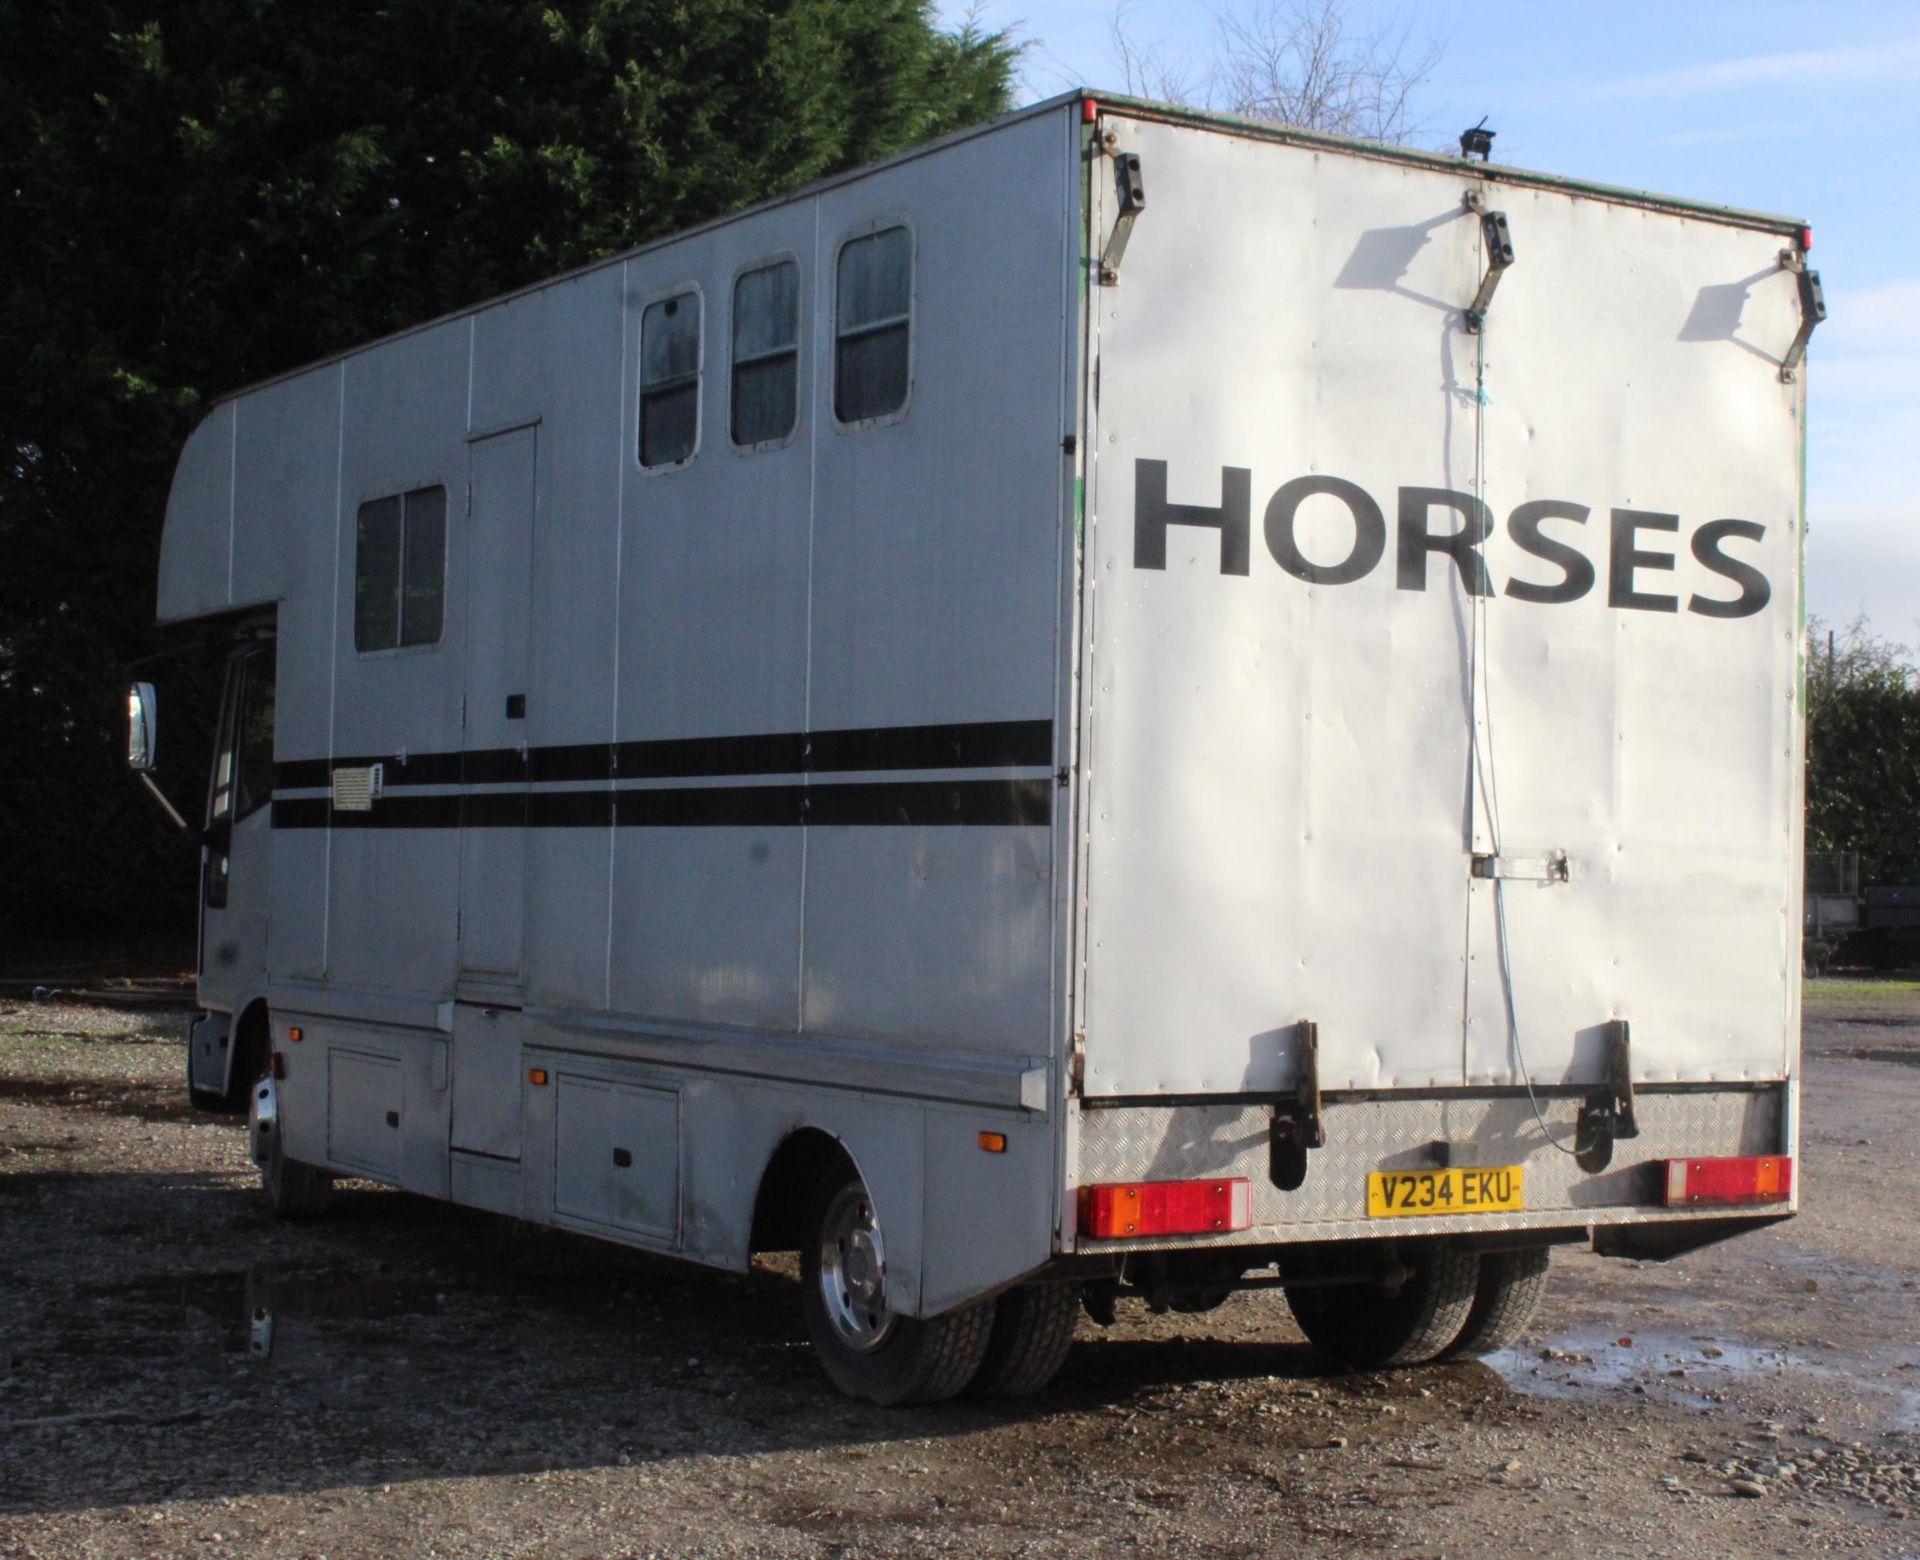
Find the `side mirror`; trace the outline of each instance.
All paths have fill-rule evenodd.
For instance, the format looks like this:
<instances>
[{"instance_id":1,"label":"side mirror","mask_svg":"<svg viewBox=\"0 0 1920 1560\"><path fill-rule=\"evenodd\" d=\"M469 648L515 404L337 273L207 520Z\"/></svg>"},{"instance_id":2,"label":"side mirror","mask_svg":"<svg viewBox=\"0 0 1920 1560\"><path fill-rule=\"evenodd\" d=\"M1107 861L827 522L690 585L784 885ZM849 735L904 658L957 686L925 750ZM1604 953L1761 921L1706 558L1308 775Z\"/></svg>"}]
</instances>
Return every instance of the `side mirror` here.
<instances>
[{"instance_id":1,"label":"side mirror","mask_svg":"<svg viewBox=\"0 0 1920 1560\"><path fill-rule=\"evenodd\" d=\"M148 773L155 768L157 745L157 702L154 686L146 682L136 682L131 686L128 696L128 747L127 760L129 768L136 773Z\"/></svg>"}]
</instances>

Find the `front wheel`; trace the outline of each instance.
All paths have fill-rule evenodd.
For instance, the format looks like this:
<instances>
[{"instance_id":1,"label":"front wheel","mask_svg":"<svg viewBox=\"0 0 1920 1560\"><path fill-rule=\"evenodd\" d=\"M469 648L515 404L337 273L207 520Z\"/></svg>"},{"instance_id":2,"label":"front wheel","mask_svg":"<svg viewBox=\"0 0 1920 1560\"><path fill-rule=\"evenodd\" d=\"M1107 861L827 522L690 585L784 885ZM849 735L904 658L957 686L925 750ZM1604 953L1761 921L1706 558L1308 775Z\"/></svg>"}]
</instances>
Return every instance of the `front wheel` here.
<instances>
[{"instance_id":1,"label":"front wheel","mask_svg":"<svg viewBox=\"0 0 1920 1560\"><path fill-rule=\"evenodd\" d=\"M1288 1304L1308 1341L1334 1363L1364 1370L1425 1364L1441 1356L1464 1331L1478 1288L1479 1259L1473 1251L1443 1239L1408 1246L1401 1258L1408 1271L1397 1291L1363 1283L1285 1286Z\"/></svg>"},{"instance_id":2,"label":"front wheel","mask_svg":"<svg viewBox=\"0 0 1920 1560\"><path fill-rule=\"evenodd\" d=\"M807 1328L823 1368L838 1389L849 1396L886 1406L944 1401L957 1395L979 1371L986 1353L995 1313L992 1303L975 1305L924 1320L899 1314L887 1306L885 1241L868 1191L852 1166L843 1162L829 1168L815 1185L803 1224L802 1301Z\"/></svg>"},{"instance_id":3,"label":"front wheel","mask_svg":"<svg viewBox=\"0 0 1920 1560\"><path fill-rule=\"evenodd\" d=\"M315 1219L325 1212L331 1194L332 1176L320 1168L290 1159L284 1151L276 1085L272 1077L262 1077L253 1084L250 1106L249 1138L251 1154L261 1171L262 1194L270 1215L277 1220Z\"/></svg>"}]
</instances>

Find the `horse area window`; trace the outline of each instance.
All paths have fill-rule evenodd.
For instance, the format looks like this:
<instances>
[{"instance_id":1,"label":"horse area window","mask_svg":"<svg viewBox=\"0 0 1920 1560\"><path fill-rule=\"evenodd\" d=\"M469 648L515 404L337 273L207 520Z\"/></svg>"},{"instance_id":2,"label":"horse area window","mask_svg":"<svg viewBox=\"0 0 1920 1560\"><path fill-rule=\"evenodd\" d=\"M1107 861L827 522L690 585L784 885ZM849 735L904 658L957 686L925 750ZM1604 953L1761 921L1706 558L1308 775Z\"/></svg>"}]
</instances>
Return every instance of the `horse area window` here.
<instances>
[{"instance_id":1,"label":"horse area window","mask_svg":"<svg viewBox=\"0 0 1920 1560\"><path fill-rule=\"evenodd\" d=\"M738 446L753 446L786 440L795 429L798 407L799 265L790 259L747 271L736 280L733 298L731 412L731 440Z\"/></svg>"},{"instance_id":2,"label":"horse area window","mask_svg":"<svg viewBox=\"0 0 1920 1560\"><path fill-rule=\"evenodd\" d=\"M362 653L437 643L441 636L444 614L446 554L446 489L438 485L371 501L359 507L356 529L354 646Z\"/></svg>"},{"instance_id":3,"label":"horse area window","mask_svg":"<svg viewBox=\"0 0 1920 1560\"><path fill-rule=\"evenodd\" d=\"M835 412L840 422L853 423L887 416L901 411L908 400L913 253L911 233L905 226L894 226L848 242L839 252L836 309Z\"/></svg>"},{"instance_id":4,"label":"horse area window","mask_svg":"<svg viewBox=\"0 0 1920 1560\"><path fill-rule=\"evenodd\" d=\"M692 459L698 442L701 341L700 295L690 290L648 305L641 316L639 461L644 468L673 467Z\"/></svg>"}]
</instances>

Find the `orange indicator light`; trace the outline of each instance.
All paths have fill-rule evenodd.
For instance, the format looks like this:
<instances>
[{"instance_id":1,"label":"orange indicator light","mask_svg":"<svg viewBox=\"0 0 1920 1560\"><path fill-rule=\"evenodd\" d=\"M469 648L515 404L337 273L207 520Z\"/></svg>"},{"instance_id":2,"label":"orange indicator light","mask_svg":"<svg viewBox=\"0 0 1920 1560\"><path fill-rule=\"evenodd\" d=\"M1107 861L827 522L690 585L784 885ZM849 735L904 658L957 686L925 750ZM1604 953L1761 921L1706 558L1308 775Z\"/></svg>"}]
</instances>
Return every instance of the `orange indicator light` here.
<instances>
[{"instance_id":1,"label":"orange indicator light","mask_svg":"<svg viewBox=\"0 0 1920 1560\"><path fill-rule=\"evenodd\" d=\"M1004 1133L982 1131L977 1134L977 1144L981 1150L991 1153L1005 1153L1007 1145L1007 1139Z\"/></svg>"},{"instance_id":2,"label":"orange indicator light","mask_svg":"<svg viewBox=\"0 0 1920 1560\"><path fill-rule=\"evenodd\" d=\"M528 1077L529 1083L535 1086L545 1086L548 1082L548 1074L545 1069L535 1068L529 1070Z\"/></svg>"},{"instance_id":3,"label":"orange indicator light","mask_svg":"<svg viewBox=\"0 0 1920 1560\"><path fill-rule=\"evenodd\" d=\"M303 1039L303 1030L298 1026L288 1028L288 1039L294 1043L300 1043Z\"/></svg>"}]
</instances>

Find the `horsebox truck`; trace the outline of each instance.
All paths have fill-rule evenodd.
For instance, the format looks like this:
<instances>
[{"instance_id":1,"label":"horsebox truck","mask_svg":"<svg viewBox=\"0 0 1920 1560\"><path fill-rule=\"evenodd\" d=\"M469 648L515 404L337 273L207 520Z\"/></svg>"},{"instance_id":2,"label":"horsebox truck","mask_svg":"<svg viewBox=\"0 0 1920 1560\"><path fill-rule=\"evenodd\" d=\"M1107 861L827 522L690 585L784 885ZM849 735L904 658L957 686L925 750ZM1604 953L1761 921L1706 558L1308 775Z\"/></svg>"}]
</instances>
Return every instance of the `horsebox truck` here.
<instances>
[{"instance_id":1,"label":"horsebox truck","mask_svg":"<svg viewBox=\"0 0 1920 1560\"><path fill-rule=\"evenodd\" d=\"M164 520L157 615L234 633L206 814L193 1098L251 1108L252 1147L276 1214L312 1215L345 1176L741 1271L760 1250L798 1250L808 1330L835 1385L882 1404L1036 1390L1058 1370L1081 1309L1110 1322L1116 1298L1199 1312L1246 1288L1280 1287L1311 1344L1337 1362L1380 1368L1497 1350L1523 1327L1557 1244L1657 1260L1784 1218L1796 1208L1803 354L1821 299L1798 222L1079 92L315 364L219 401L184 446ZM134 758L149 764L158 710L145 684L130 695Z\"/></svg>"}]
</instances>

